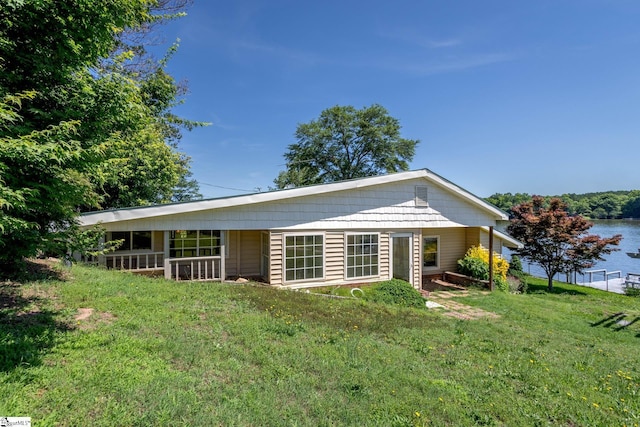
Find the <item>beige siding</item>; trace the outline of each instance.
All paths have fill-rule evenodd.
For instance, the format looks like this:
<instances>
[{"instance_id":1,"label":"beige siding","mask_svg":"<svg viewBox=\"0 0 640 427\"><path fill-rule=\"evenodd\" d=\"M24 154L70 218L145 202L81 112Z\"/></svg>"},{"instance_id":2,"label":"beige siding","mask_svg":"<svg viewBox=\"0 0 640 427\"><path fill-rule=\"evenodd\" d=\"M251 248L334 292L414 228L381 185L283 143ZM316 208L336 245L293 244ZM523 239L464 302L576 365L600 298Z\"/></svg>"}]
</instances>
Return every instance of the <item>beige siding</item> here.
<instances>
[{"instance_id":1,"label":"beige siding","mask_svg":"<svg viewBox=\"0 0 640 427\"><path fill-rule=\"evenodd\" d=\"M455 271L457 267L457 261L463 257L468 248L469 234L468 229L462 228L444 228L442 229L423 229L421 234L425 237L430 237L434 236L439 237L439 264L438 268L423 269L423 274L435 274L447 271ZM420 248L420 259L422 262L422 245Z\"/></svg>"},{"instance_id":2,"label":"beige siding","mask_svg":"<svg viewBox=\"0 0 640 427\"><path fill-rule=\"evenodd\" d=\"M413 274L413 284L415 288L421 288L422 264L422 235L419 230L413 233L413 266L412 270Z\"/></svg>"},{"instance_id":3,"label":"beige siding","mask_svg":"<svg viewBox=\"0 0 640 427\"><path fill-rule=\"evenodd\" d=\"M467 228L466 231L466 244L468 248L470 247L479 245L481 243L480 238L480 230L479 228L475 228L471 227L473 228Z\"/></svg>"},{"instance_id":4,"label":"beige siding","mask_svg":"<svg viewBox=\"0 0 640 427\"><path fill-rule=\"evenodd\" d=\"M390 265L391 261L390 246L390 233L380 233L380 263L379 268L380 278L384 280L390 279L390 272L391 270Z\"/></svg>"},{"instance_id":5,"label":"beige siding","mask_svg":"<svg viewBox=\"0 0 640 427\"><path fill-rule=\"evenodd\" d=\"M345 246L344 232L326 232L325 237L325 281L343 280L344 276L344 270L345 254L344 250Z\"/></svg>"},{"instance_id":6,"label":"beige siding","mask_svg":"<svg viewBox=\"0 0 640 427\"><path fill-rule=\"evenodd\" d=\"M269 283L273 285L283 285L283 256L284 249L283 247L284 241L282 232L270 232L270 256Z\"/></svg>"},{"instance_id":7,"label":"beige siding","mask_svg":"<svg viewBox=\"0 0 640 427\"><path fill-rule=\"evenodd\" d=\"M482 229L477 229L480 236L480 242L485 248L489 249L489 232ZM493 252L502 255L502 248L503 244L502 240L494 235L493 244Z\"/></svg>"},{"instance_id":8,"label":"beige siding","mask_svg":"<svg viewBox=\"0 0 640 427\"><path fill-rule=\"evenodd\" d=\"M164 250L164 232L162 231L153 231L153 249L152 247L153 252L163 252Z\"/></svg>"}]
</instances>

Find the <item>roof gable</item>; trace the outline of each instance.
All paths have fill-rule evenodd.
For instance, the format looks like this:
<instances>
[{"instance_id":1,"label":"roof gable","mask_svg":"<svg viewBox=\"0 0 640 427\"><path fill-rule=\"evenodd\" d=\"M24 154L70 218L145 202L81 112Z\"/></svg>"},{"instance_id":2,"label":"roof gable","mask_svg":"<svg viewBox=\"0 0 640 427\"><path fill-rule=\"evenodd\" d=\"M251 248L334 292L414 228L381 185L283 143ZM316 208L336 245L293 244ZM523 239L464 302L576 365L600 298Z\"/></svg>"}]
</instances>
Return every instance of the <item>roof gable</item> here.
<instances>
[{"instance_id":1,"label":"roof gable","mask_svg":"<svg viewBox=\"0 0 640 427\"><path fill-rule=\"evenodd\" d=\"M179 215L198 216L198 212L209 211L234 211L245 209L259 210L272 205L290 204L315 198L322 199L337 194L357 193L367 190L383 189L391 184L402 184L411 185L407 181L413 180L419 184L423 182L437 188L454 200L465 205L471 211L479 211L484 216L498 220L506 220L508 215L497 208L438 175L426 169L419 170L311 186L261 193L179 203L91 212L82 214L80 218L81 225L88 226L100 223L105 224L124 221L132 221Z\"/></svg>"}]
</instances>

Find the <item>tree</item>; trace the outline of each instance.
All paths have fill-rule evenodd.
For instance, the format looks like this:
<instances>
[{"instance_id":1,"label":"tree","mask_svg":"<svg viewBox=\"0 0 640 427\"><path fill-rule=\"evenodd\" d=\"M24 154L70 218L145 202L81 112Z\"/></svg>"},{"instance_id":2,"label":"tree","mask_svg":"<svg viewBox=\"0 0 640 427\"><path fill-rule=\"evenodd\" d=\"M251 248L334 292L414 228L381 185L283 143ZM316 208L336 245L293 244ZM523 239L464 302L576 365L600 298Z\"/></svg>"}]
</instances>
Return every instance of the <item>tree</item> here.
<instances>
[{"instance_id":1,"label":"tree","mask_svg":"<svg viewBox=\"0 0 640 427\"><path fill-rule=\"evenodd\" d=\"M318 184L408 170L408 164L413 158L418 140L403 139L400 135L400 126L398 120L390 116L384 107L375 105L358 110L351 106L335 106L323 111L318 119L305 124L298 125L295 135L297 142L290 145L284 156L287 162L287 169L281 172L274 182L277 188Z\"/></svg>"},{"instance_id":2,"label":"tree","mask_svg":"<svg viewBox=\"0 0 640 427\"><path fill-rule=\"evenodd\" d=\"M154 14L157 8L181 2L170 0L113 0L97 4L92 0L6 0L0 8L0 229L0 272L5 273L22 258L55 247L61 250L73 231L79 230L74 225L80 209L107 207L136 200L140 203L151 203L159 199L170 201L172 189L188 176L188 158L176 150L180 129L193 125L169 113L180 93L178 86L164 70L165 62L159 61L142 72L125 66L137 53L124 49L120 38L129 30L141 29L163 18ZM108 194L110 184L130 192L125 196Z\"/></svg>"},{"instance_id":3,"label":"tree","mask_svg":"<svg viewBox=\"0 0 640 427\"><path fill-rule=\"evenodd\" d=\"M517 255L542 267L547 275L549 291L553 290L553 277L559 273L581 272L593 266L596 261L603 260L602 256L612 252L622 239L621 235L605 238L587 233L593 224L580 216L569 216L566 209L566 205L560 198L553 198L546 204L544 198L535 195L531 202L526 202L512 208L513 217L507 229L510 234L524 244L524 248L513 250Z\"/></svg>"}]
</instances>

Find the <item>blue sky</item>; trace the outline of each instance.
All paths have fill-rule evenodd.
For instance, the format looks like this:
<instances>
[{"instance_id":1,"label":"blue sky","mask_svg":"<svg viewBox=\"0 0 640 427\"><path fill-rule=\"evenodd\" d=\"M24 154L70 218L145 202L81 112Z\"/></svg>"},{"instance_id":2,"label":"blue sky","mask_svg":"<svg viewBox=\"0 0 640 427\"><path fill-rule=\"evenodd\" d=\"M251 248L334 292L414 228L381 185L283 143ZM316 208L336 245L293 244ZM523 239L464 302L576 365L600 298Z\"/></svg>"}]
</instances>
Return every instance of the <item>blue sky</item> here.
<instances>
[{"instance_id":1,"label":"blue sky","mask_svg":"<svg viewBox=\"0 0 640 427\"><path fill-rule=\"evenodd\" d=\"M428 168L483 198L497 192L544 194L580 193L594 191L640 189L640 2L635 0L439 1L309 1L257 0L215 1L195 0L188 16L162 27L167 46L179 37L181 46L167 67L175 78L188 81L189 93L175 112L182 117L213 123L207 127L184 133L180 148L193 158L192 169L205 197L218 197L267 189L284 165L283 155L294 140L296 125L316 119L322 110L335 105L351 105L358 108L378 103L401 122L403 137L421 140L410 169Z\"/></svg>"}]
</instances>

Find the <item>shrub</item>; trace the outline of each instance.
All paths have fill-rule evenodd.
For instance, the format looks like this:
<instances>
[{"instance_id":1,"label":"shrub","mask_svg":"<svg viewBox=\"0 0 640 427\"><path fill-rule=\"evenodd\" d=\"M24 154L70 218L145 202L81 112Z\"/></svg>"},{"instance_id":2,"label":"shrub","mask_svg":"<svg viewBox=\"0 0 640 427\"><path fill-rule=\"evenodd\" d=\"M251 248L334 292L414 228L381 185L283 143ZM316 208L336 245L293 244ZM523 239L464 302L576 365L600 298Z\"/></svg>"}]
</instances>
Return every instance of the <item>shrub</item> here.
<instances>
[{"instance_id":1,"label":"shrub","mask_svg":"<svg viewBox=\"0 0 640 427\"><path fill-rule=\"evenodd\" d=\"M470 247L464 258L458 261L458 271L462 274L481 280L489 280L489 251L481 245ZM493 254L494 276L494 283L500 290L508 291L509 287L507 280L507 273L509 269L509 263L499 255L495 253Z\"/></svg>"},{"instance_id":2,"label":"shrub","mask_svg":"<svg viewBox=\"0 0 640 427\"><path fill-rule=\"evenodd\" d=\"M425 308L425 301L421 294L410 283L397 279L393 279L388 281L383 282L373 285L370 290L366 295L366 299L376 302L388 304L399 305L407 307Z\"/></svg>"},{"instance_id":3,"label":"shrub","mask_svg":"<svg viewBox=\"0 0 640 427\"><path fill-rule=\"evenodd\" d=\"M467 276L482 280L487 280L489 276L489 271L488 264L481 259L465 256L466 257L458 261L458 272Z\"/></svg>"},{"instance_id":4,"label":"shrub","mask_svg":"<svg viewBox=\"0 0 640 427\"><path fill-rule=\"evenodd\" d=\"M512 255L511 260L509 264L508 274L518 277L523 273L523 268L522 263L520 257L516 255Z\"/></svg>"},{"instance_id":5,"label":"shrub","mask_svg":"<svg viewBox=\"0 0 640 427\"><path fill-rule=\"evenodd\" d=\"M640 297L640 288L626 287L625 291L625 295L633 297Z\"/></svg>"}]
</instances>

